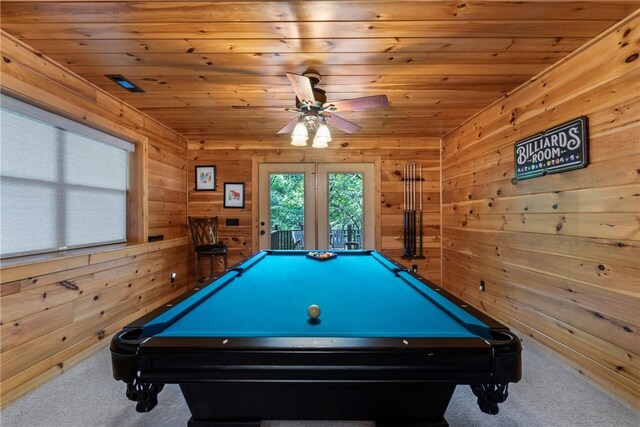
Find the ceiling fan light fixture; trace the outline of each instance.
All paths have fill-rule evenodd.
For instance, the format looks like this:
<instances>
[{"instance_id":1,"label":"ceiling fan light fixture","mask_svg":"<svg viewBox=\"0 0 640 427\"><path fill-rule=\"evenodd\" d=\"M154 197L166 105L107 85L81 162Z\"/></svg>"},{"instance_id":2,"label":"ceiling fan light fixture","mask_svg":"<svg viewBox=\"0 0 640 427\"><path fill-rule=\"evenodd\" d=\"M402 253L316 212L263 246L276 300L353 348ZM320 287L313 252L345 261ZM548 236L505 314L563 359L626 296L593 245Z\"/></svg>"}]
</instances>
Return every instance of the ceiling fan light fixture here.
<instances>
[{"instance_id":1,"label":"ceiling fan light fixture","mask_svg":"<svg viewBox=\"0 0 640 427\"><path fill-rule=\"evenodd\" d=\"M282 128L278 131L277 136L291 131L291 145L299 147L306 146L310 135L314 135L312 147L317 148L326 148L332 140L330 132L327 126L327 121L334 127L348 134L352 134L359 131L361 127L333 113L335 112L350 111L363 111L389 107L388 98L384 95L375 95L337 101L327 103L326 91L315 86L320 82L320 75L313 71L308 70L302 75L285 73L295 93L295 108L287 108L283 110L298 113L298 117L292 119ZM235 108L252 108L271 109L275 107L242 105L243 106L231 106ZM282 111L281 107L275 109Z\"/></svg>"},{"instance_id":2,"label":"ceiling fan light fixture","mask_svg":"<svg viewBox=\"0 0 640 427\"><path fill-rule=\"evenodd\" d=\"M301 118L296 125L291 135L291 145L296 146L302 147L307 145L307 140L309 139L307 128Z\"/></svg>"},{"instance_id":3,"label":"ceiling fan light fixture","mask_svg":"<svg viewBox=\"0 0 640 427\"><path fill-rule=\"evenodd\" d=\"M324 148L328 147L328 143L332 140L329 129L325 123L319 125L314 138L312 146L314 148Z\"/></svg>"}]
</instances>

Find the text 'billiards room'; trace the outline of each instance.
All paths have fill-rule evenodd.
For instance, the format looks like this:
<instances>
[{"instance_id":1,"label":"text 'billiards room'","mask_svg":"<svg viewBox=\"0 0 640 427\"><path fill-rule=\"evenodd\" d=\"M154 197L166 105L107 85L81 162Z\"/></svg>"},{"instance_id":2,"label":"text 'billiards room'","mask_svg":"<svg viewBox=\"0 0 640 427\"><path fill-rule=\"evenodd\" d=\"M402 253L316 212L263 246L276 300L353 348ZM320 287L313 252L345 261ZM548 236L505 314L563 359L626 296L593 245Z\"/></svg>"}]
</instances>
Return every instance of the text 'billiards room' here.
<instances>
[{"instance_id":1,"label":"text 'billiards room'","mask_svg":"<svg viewBox=\"0 0 640 427\"><path fill-rule=\"evenodd\" d=\"M8 1L0 4L0 423L4 427L238 427L447 427L638 427L640 416L640 0L338 1Z\"/></svg>"}]
</instances>

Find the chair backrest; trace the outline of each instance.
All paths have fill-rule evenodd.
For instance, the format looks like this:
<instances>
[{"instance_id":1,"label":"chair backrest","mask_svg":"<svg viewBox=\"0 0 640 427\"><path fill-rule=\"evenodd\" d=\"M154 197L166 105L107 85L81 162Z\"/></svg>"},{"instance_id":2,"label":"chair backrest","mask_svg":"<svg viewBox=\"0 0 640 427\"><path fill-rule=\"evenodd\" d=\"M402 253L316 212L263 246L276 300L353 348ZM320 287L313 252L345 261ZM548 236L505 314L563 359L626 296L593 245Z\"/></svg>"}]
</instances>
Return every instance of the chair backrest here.
<instances>
[{"instance_id":1,"label":"chair backrest","mask_svg":"<svg viewBox=\"0 0 640 427\"><path fill-rule=\"evenodd\" d=\"M200 218L194 217L189 217L189 223L192 235L193 242L195 247L203 245L219 244L219 235L218 216L215 217Z\"/></svg>"}]
</instances>

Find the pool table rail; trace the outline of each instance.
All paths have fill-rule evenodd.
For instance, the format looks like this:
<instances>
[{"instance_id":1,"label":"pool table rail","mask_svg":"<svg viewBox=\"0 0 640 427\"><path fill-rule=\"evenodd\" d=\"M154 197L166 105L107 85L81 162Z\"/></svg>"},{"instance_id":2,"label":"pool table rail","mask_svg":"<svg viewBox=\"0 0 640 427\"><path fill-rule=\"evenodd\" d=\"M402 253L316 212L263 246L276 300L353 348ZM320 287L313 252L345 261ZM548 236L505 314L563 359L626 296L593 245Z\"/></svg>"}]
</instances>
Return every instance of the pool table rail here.
<instances>
[{"instance_id":1,"label":"pool table rail","mask_svg":"<svg viewBox=\"0 0 640 427\"><path fill-rule=\"evenodd\" d=\"M478 338L372 338L262 337L252 338L196 337L192 338L156 337L140 339L140 328L130 328L115 336L111 344L114 378L127 383L127 397L137 402L137 411L144 412L152 410L158 399L151 391L165 384L246 382L295 383L359 383L371 385L377 383L426 385L435 383L466 384L472 386L482 410L489 413L498 413L498 403L505 401L508 391L507 384L521 379L520 341L507 330L495 330L496 340L491 342Z\"/></svg>"}]
</instances>

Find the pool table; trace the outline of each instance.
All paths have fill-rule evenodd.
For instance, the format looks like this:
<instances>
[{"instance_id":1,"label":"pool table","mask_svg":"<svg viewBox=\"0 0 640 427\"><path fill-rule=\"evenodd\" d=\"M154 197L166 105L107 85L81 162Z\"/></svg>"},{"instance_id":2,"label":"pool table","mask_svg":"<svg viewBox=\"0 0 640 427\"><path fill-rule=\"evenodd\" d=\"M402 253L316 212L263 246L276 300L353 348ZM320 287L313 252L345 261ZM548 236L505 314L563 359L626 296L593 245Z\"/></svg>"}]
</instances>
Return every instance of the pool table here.
<instances>
[{"instance_id":1,"label":"pool table","mask_svg":"<svg viewBox=\"0 0 640 427\"><path fill-rule=\"evenodd\" d=\"M111 343L113 377L127 383L127 398L137 402L136 410L147 413L157 404L157 396L165 383L179 384L192 414L189 427L256 425L263 419L374 420L379 424L447 426L444 414L457 384L471 385L482 411L494 415L507 396L508 384L521 379L521 348L519 339L501 324L399 264L375 251L338 251L335 258L324 260L310 258L307 251L271 251L262 251L236 265L210 284L141 318L115 335ZM313 304L320 306L320 317L310 319L306 309Z\"/></svg>"}]
</instances>

